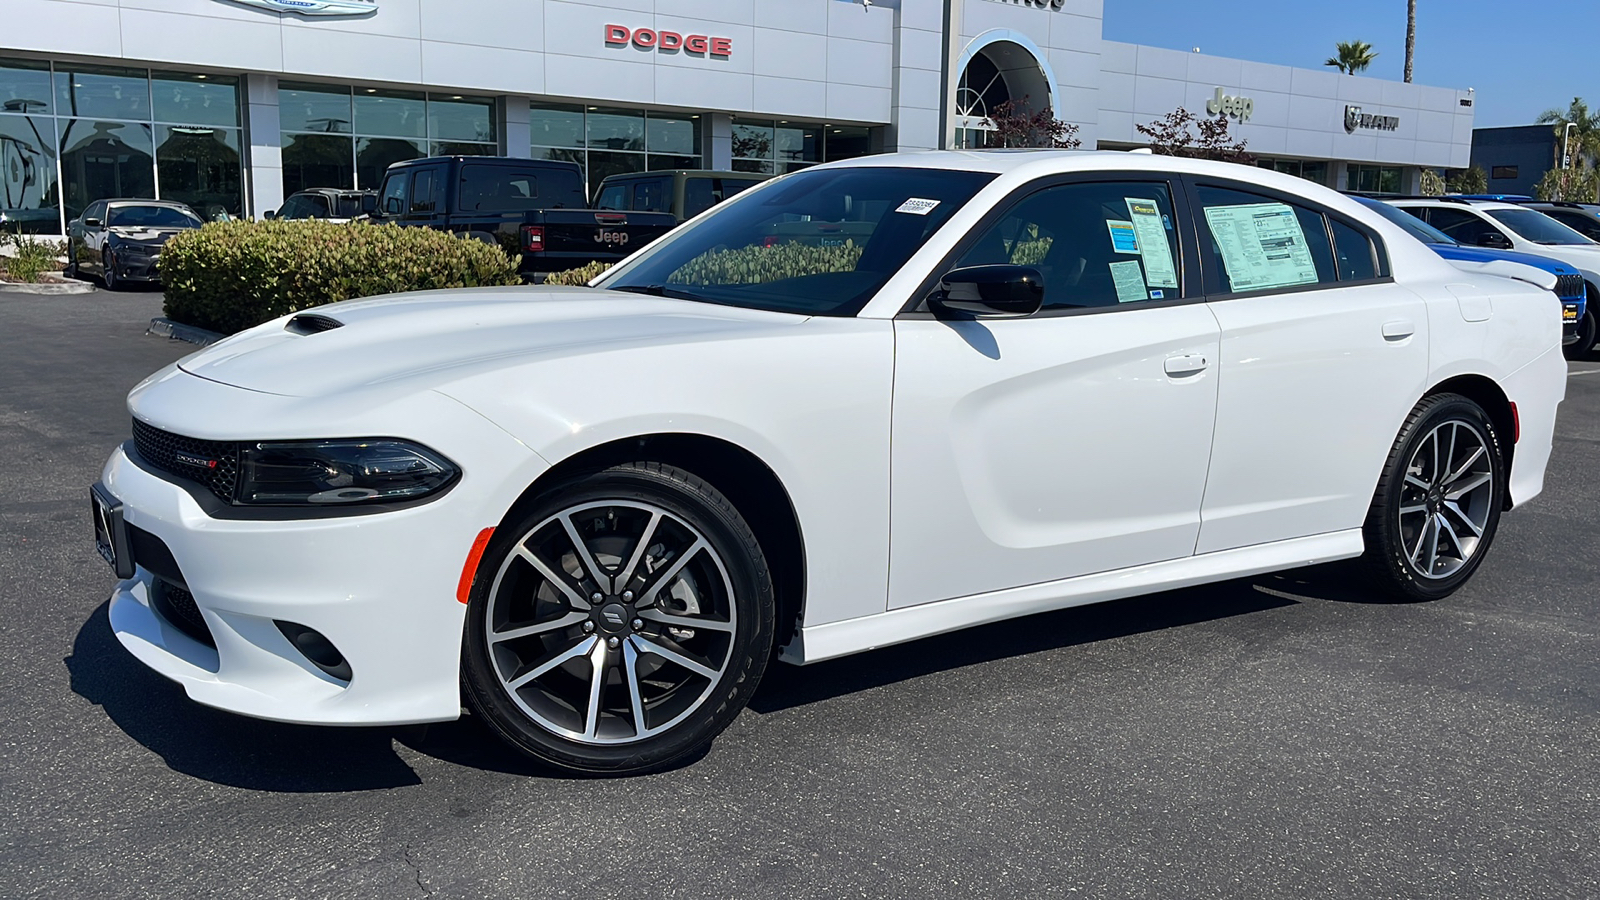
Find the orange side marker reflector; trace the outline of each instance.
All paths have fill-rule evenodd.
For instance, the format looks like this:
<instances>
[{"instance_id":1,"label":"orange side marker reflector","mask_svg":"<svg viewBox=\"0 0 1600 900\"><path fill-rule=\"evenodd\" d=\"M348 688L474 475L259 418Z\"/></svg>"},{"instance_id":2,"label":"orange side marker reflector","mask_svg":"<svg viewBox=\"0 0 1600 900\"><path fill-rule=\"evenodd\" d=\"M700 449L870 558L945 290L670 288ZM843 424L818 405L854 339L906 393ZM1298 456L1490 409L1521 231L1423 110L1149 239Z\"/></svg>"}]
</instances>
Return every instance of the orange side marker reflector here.
<instances>
[{"instance_id":1,"label":"orange side marker reflector","mask_svg":"<svg viewBox=\"0 0 1600 900\"><path fill-rule=\"evenodd\" d=\"M477 536L466 559L457 589L457 598L462 605L469 603L471 590L476 572L484 552L495 528L484 528Z\"/></svg>"}]
</instances>

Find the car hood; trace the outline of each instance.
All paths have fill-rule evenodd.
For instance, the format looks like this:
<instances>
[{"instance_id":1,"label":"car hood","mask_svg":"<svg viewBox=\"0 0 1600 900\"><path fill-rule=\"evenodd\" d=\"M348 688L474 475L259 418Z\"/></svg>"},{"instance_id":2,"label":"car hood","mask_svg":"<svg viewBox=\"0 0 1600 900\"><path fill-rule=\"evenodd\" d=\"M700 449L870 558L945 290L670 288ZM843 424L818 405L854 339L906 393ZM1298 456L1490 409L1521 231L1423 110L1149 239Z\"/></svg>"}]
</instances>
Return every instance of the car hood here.
<instances>
[{"instance_id":1,"label":"car hood","mask_svg":"<svg viewBox=\"0 0 1600 900\"><path fill-rule=\"evenodd\" d=\"M635 346L701 343L737 339L801 324L806 317L585 288L511 287L400 294L317 307L246 330L180 360L179 367L194 376L259 392L298 397L321 396L379 386L431 388L489 369L537 358L580 357ZM298 315L314 319L288 327Z\"/></svg>"}]
</instances>

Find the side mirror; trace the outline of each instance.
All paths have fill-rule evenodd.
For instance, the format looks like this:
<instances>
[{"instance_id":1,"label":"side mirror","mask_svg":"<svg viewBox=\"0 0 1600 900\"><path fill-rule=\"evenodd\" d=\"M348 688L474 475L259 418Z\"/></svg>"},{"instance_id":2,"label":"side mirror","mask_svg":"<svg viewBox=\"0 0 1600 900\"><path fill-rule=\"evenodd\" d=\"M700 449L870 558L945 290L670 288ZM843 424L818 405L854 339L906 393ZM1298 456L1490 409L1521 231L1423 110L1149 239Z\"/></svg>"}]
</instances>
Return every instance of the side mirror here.
<instances>
[{"instance_id":1,"label":"side mirror","mask_svg":"<svg viewBox=\"0 0 1600 900\"><path fill-rule=\"evenodd\" d=\"M1478 246L1494 249L1511 249L1513 245L1511 241L1499 232L1491 231L1481 234L1477 241Z\"/></svg>"},{"instance_id":2,"label":"side mirror","mask_svg":"<svg viewBox=\"0 0 1600 900\"><path fill-rule=\"evenodd\" d=\"M929 307L936 317L943 319L970 318L1017 318L1030 316L1041 308L1044 292L1041 273L1033 267L1014 265L984 265L955 269L945 275L938 288L928 299Z\"/></svg>"},{"instance_id":3,"label":"side mirror","mask_svg":"<svg viewBox=\"0 0 1600 900\"><path fill-rule=\"evenodd\" d=\"M403 210L403 204L401 198L397 197L389 197L384 200L383 210L385 215L400 215Z\"/></svg>"},{"instance_id":4,"label":"side mirror","mask_svg":"<svg viewBox=\"0 0 1600 900\"><path fill-rule=\"evenodd\" d=\"M90 217L82 219L82 224L86 227L94 228L102 226L102 221L100 218Z\"/></svg>"},{"instance_id":5,"label":"side mirror","mask_svg":"<svg viewBox=\"0 0 1600 900\"><path fill-rule=\"evenodd\" d=\"M273 220L277 218L278 214L276 210L267 210L262 213L262 218L265 220Z\"/></svg>"}]
</instances>

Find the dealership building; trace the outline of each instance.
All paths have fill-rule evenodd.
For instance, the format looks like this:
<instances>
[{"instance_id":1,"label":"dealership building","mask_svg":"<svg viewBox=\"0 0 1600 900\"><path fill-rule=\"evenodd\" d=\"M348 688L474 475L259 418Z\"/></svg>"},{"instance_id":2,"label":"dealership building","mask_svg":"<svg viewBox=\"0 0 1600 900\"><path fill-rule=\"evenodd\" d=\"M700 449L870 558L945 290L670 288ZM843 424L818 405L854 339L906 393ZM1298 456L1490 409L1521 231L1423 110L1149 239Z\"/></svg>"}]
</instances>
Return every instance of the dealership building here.
<instances>
[{"instance_id":1,"label":"dealership building","mask_svg":"<svg viewBox=\"0 0 1600 900\"><path fill-rule=\"evenodd\" d=\"M0 21L0 140L4 177L0 208L6 227L56 235L92 201L110 197L158 197L186 202L205 215L259 216L302 187L375 187L389 163L426 155L499 154L574 161L583 166L591 187L607 174L666 168L703 168L775 173L870 153L986 144L985 116L1006 101L1040 107L1077 126L1084 148L1128 149L1143 143L1136 128L1176 109L1225 114L1262 164L1341 189L1415 193L1422 169L1465 167L1469 161L1474 110L1471 92L1103 40L1103 0L452 0L5 0Z\"/></svg>"}]
</instances>

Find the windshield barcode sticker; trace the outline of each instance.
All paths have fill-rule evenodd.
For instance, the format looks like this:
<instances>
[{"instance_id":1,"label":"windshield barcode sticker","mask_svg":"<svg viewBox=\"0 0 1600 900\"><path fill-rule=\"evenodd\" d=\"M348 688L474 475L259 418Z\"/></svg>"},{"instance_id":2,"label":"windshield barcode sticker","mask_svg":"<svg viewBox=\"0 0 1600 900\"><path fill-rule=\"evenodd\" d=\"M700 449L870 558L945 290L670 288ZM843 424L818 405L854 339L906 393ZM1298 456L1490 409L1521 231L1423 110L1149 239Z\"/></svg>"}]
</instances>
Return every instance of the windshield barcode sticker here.
<instances>
[{"instance_id":1,"label":"windshield barcode sticker","mask_svg":"<svg viewBox=\"0 0 1600 900\"><path fill-rule=\"evenodd\" d=\"M906 201L895 210L897 212L918 215L927 215L940 204L940 200L935 200L916 198L911 198Z\"/></svg>"}]
</instances>

